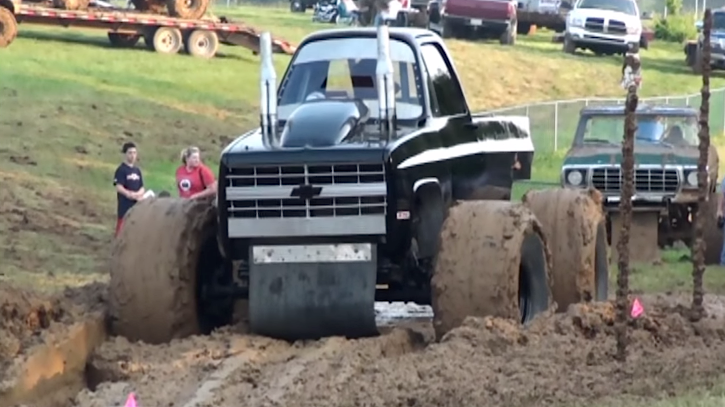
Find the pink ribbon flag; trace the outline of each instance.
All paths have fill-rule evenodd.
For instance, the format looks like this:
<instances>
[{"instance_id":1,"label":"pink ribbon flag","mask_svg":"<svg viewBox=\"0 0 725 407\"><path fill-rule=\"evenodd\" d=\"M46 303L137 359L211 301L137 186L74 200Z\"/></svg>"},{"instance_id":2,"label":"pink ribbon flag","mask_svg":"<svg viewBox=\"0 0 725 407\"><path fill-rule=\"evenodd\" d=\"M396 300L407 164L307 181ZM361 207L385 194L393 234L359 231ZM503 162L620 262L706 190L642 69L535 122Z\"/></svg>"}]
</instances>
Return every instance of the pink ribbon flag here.
<instances>
[{"instance_id":1,"label":"pink ribbon flag","mask_svg":"<svg viewBox=\"0 0 725 407\"><path fill-rule=\"evenodd\" d=\"M643 314L644 313L644 309L641 303L638 298L635 298L632 305L630 314L632 318L637 318Z\"/></svg>"},{"instance_id":2,"label":"pink ribbon flag","mask_svg":"<svg viewBox=\"0 0 725 407\"><path fill-rule=\"evenodd\" d=\"M131 392L128 397L124 406L125 407L137 407L136 399L135 398L135 394L132 392Z\"/></svg>"}]
</instances>

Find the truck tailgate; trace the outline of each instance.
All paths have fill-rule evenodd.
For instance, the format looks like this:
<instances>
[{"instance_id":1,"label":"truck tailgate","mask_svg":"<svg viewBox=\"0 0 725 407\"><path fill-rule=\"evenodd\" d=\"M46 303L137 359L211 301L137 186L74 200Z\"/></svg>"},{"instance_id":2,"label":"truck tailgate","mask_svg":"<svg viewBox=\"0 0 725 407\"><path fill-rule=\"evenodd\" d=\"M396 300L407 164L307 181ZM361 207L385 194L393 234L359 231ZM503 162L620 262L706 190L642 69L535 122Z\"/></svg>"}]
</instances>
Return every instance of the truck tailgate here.
<instances>
[{"instance_id":1,"label":"truck tailgate","mask_svg":"<svg viewBox=\"0 0 725 407\"><path fill-rule=\"evenodd\" d=\"M470 17L488 20L499 20L504 21L510 19L516 7L514 3L507 0L448 0L445 6L446 14L463 17Z\"/></svg>"}]
</instances>

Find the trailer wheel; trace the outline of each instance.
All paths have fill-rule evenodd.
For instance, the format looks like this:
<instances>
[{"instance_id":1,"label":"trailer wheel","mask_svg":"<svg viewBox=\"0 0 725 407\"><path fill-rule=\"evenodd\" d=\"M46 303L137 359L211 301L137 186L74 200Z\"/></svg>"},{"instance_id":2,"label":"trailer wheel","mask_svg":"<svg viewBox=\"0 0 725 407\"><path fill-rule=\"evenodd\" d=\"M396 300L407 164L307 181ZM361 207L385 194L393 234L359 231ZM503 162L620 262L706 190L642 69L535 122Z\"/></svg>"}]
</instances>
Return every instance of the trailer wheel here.
<instances>
[{"instance_id":1,"label":"trailer wheel","mask_svg":"<svg viewBox=\"0 0 725 407\"><path fill-rule=\"evenodd\" d=\"M217 52L219 47L219 38L215 31L201 30L195 30L186 36L184 43L184 46L187 53L193 56L208 59L213 58Z\"/></svg>"},{"instance_id":2,"label":"trailer wheel","mask_svg":"<svg viewBox=\"0 0 725 407\"><path fill-rule=\"evenodd\" d=\"M4 48L10 45L17 36L17 22L14 15L11 11L4 7L0 6L0 48Z\"/></svg>"},{"instance_id":3,"label":"trailer wheel","mask_svg":"<svg viewBox=\"0 0 725 407\"><path fill-rule=\"evenodd\" d=\"M155 51L164 54L175 54L179 52L183 45L183 39L181 31L179 29L171 27L159 27L155 32L153 36L153 46Z\"/></svg>"},{"instance_id":4,"label":"trailer wheel","mask_svg":"<svg viewBox=\"0 0 725 407\"><path fill-rule=\"evenodd\" d=\"M203 17L207 10L209 5L209 0L167 0L167 8L170 16L188 19L199 19Z\"/></svg>"},{"instance_id":5,"label":"trailer wheel","mask_svg":"<svg viewBox=\"0 0 725 407\"><path fill-rule=\"evenodd\" d=\"M108 36L110 44L114 47L123 48L130 48L135 46L139 41L141 36L137 34L129 34L123 33L109 32Z\"/></svg>"}]
</instances>

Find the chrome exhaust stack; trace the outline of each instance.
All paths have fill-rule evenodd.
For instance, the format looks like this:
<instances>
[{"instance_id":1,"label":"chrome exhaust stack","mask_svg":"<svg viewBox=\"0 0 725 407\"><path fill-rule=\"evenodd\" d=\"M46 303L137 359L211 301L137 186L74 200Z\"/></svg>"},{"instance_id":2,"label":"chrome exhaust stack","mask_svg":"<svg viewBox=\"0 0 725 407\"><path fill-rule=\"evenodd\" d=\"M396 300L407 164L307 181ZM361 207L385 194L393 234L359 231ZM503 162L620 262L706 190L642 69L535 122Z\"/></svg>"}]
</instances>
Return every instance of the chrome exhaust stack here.
<instances>
[{"instance_id":1,"label":"chrome exhaust stack","mask_svg":"<svg viewBox=\"0 0 725 407\"><path fill-rule=\"evenodd\" d=\"M260 49L261 61L260 84L260 119L264 143L275 148L278 144L277 139L278 124L277 117L277 87L276 80L277 78L272 58L272 38L270 32L265 32L260 35Z\"/></svg>"},{"instance_id":2,"label":"chrome exhaust stack","mask_svg":"<svg viewBox=\"0 0 725 407\"><path fill-rule=\"evenodd\" d=\"M380 131L387 141L395 137L396 125L395 95L394 74L394 70L392 60L390 54L389 27L383 24L378 26L377 35L377 41L378 53L376 69L376 73L380 123Z\"/></svg>"}]
</instances>

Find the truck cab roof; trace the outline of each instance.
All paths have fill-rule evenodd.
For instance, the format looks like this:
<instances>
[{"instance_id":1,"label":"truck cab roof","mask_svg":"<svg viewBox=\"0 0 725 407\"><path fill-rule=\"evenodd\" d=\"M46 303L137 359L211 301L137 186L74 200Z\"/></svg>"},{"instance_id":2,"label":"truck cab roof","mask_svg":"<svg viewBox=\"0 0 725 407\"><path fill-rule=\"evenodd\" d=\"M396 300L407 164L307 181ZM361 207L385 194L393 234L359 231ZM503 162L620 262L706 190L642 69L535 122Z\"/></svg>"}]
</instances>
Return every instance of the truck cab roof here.
<instances>
[{"instance_id":1,"label":"truck cab roof","mask_svg":"<svg viewBox=\"0 0 725 407\"><path fill-rule=\"evenodd\" d=\"M335 38L368 37L377 37L377 27L358 27L356 28L338 28L321 30L313 33L304 38L300 43L296 49L302 48L305 44L319 40ZM439 37L427 29L403 27L389 27L389 35L391 39L396 39L404 41L411 44L418 44L424 40L438 39Z\"/></svg>"}]
</instances>

